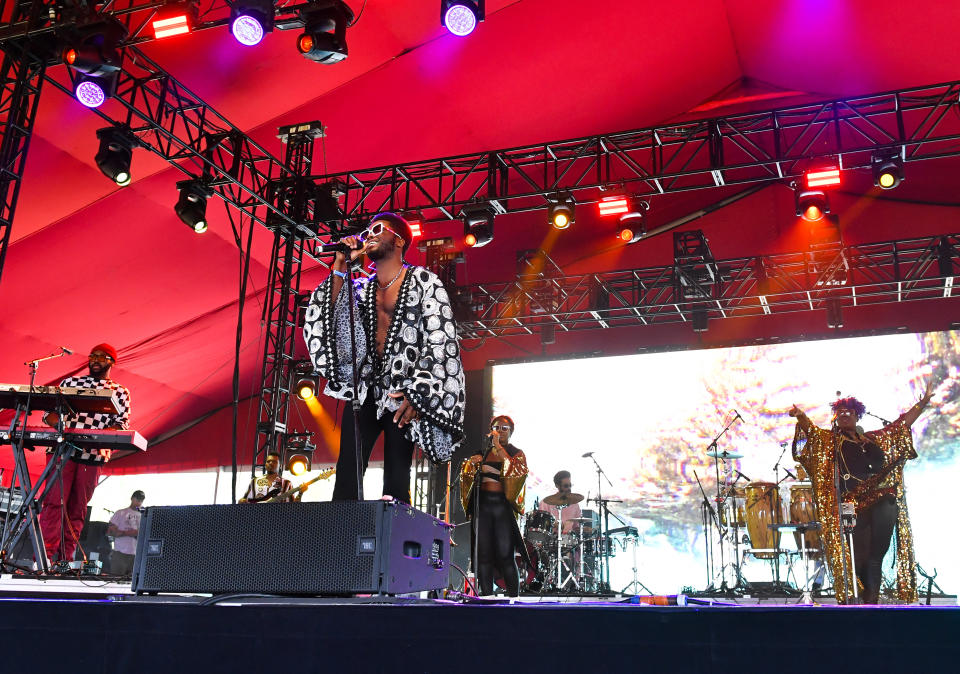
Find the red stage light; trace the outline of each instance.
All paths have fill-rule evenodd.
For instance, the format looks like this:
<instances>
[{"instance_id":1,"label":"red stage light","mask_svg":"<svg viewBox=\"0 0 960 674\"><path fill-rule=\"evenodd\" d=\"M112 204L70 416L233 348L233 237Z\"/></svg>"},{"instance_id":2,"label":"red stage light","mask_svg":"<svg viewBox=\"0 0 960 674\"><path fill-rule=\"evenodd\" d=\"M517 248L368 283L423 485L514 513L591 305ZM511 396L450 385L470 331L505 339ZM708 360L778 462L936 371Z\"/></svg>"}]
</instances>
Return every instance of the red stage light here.
<instances>
[{"instance_id":1,"label":"red stage light","mask_svg":"<svg viewBox=\"0 0 960 674\"><path fill-rule=\"evenodd\" d=\"M74 65L77 59L78 55L76 49L70 48L63 51L63 60L65 64L70 65Z\"/></svg>"},{"instance_id":2,"label":"red stage light","mask_svg":"<svg viewBox=\"0 0 960 674\"><path fill-rule=\"evenodd\" d=\"M472 247L476 245L477 241L477 237L472 233L467 233L464 238L464 242L468 247Z\"/></svg>"},{"instance_id":3,"label":"red stage light","mask_svg":"<svg viewBox=\"0 0 960 674\"><path fill-rule=\"evenodd\" d=\"M813 222L818 221L823 218L823 211L816 205L810 205L804 210L803 218L807 221Z\"/></svg>"},{"instance_id":4,"label":"red stage light","mask_svg":"<svg viewBox=\"0 0 960 674\"><path fill-rule=\"evenodd\" d=\"M831 186L835 186L840 184L840 170L836 168L831 168L814 171L809 171L804 174L805 182L807 188Z\"/></svg>"},{"instance_id":5,"label":"red stage light","mask_svg":"<svg viewBox=\"0 0 960 674\"><path fill-rule=\"evenodd\" d=\"M411 232L412 238L419 238L422 234L422 222L418 220L413 220L408 222Z\"/></svg>"},{"instance_id":6,"label":"red stage light","mask_svg":"<svg viewBox=\"0 0 960 674\"><path fill-rule=\"evenodd\" d=\"M619 235L619 239L626 243L631 242L634 238L634 232L629 228L624 228L620 229Z\"/></svg>"},{"instance_id":7,"label":"red stage light","mask_svg":"<svg viewBox=\"0 0 960 674\"><path fill-rule=\"evenodd\" d=\"M610 196L608 197L603 197L598 204L599 213L601 217L612 215L623 214L629 212L629 201L627 197L621 196Z\"/></svg>"},{"instance_id":8,"label":"red stage light","mask_svg":"<svg viewBox=\"0 0 960 674\"><path fill-rule=\"evenodd\" d=\"M187 14L176 14L167 17L156 19L152 23L155 33L155 39L160 39L180 34L189 33L191 29L190 20Z\"/></svg>"},{"instance_id":9,"label":"red stage light","mask_svg":"<svg viewBox=\"0 0 960 674\"><path fill-rule=\"evenodd\" d=\"M313 37L309 34L302 34L298 40L298 50L302 53L306 54L312 51L314 44Z\"/></svg>"}]
</instances>

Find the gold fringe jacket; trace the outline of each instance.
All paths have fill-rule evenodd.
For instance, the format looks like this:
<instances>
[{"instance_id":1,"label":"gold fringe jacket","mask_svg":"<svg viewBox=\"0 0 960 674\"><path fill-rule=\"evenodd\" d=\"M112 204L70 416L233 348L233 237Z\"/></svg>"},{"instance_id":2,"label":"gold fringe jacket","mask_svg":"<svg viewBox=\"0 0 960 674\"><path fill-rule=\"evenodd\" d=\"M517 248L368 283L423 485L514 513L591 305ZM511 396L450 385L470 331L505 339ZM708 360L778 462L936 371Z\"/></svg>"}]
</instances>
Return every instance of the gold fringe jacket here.
<instances>
[{"instance_id":1,"label":"gold fringe jacket","mask_svg":"<svg viewBox=\"0 0 960 674\"><path fill-rule=\"evenodd\" d=\"M811 478L826 559L833 579L838 603L847 603L852 596L853 573L850 567L850 550L844 539L838 513L835 483L835 460L842 438L840 432L817 427L802 412L797 418L793 450L794 459L801 463ZM899 511L896 525L897 597L904 602L917 602L914 547L903 481L903 462L917 457L909 428L900 419L878 431L865 434L883 450L885 467L876 475L869 478L845 495L845 501L854 501L858 516L883 496L889 494L895 495Z\"/></svg>"},{"instance_id":2,"label":"gold fringe jacket","mask_svg":"<svg viewBox=\"0 0 960 674\"><path fill-rule=\"evenodd\" d=\"M523 450L517 450L515 455L504 460L500 474L500 481L503 486L506 499L513 507L516 517L523 513L525 497L525 482L528 470ZM470 497L476 474L483 458L478 454L472 456L464 462L461 469L460 484L461 503L465 512L469 513Z\"/></svg>"}]
</instances>

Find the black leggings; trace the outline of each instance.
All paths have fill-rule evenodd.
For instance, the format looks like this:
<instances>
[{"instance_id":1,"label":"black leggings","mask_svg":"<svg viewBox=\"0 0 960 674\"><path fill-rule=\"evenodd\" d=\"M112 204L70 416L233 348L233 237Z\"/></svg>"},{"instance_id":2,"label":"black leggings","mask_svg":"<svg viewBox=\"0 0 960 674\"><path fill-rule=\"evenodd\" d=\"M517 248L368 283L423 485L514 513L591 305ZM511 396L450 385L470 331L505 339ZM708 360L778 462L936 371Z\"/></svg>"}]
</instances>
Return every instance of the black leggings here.
<instances>
[{"instance_id":1,"label":"black leggings","mask_svg":"<svg viewBox=\"0 0 960 674\"><path fill-rule=\"evenodd\" d=\"M515 524L513 509L502 492L493 492L480 490L479 499L477 562L477 575L482 595L493 595L494 574L496 570L505 581L507 595L514 597L519 596L519 573L514 554L513 528Z\"/></svg>"},{"instance_id":2,"label":"black leggings","mask_svg":"<svg viewBox=\"0 0 960 674\"><path fill-rule=\"evenodd\" d=\"M380 434L384 433L384 461L383 494L392 496L405 503L410 503L410 476L414 445L413 441L405 437L405 429L400 429L393 420L394 413L388 411L379 420L376 416L376 407L371 390L359 412L359 425L364 474L367 468L372 450ZM340 452L337 463L337 470L332 500L354 500L358 499L353 411L351 402L346 401L341 421Z\"/></svg>"},{"instance_id":3,"label":"black leggings","mask_svg":"<svg viewBox=\"0 0 960 674\"><path fill-rule=\"evenodd\" d=\"M857 524L854 531L853 539L856 574L863 584L862 604L877 604L882 583L882 561L888 550L898 515L898 507L894 497L890 496L882 498L865 511L857 514Z\"/></svg>"}]
</instances>

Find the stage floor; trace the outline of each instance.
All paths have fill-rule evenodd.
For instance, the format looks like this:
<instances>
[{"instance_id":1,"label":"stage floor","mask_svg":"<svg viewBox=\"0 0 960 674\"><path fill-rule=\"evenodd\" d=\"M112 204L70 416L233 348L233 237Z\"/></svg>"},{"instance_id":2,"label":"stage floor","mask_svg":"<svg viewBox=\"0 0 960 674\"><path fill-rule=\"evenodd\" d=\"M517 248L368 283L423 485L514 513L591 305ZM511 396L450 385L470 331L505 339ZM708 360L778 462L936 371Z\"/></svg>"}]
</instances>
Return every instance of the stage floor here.
<instances>
[{"instance_id":1,"label":"stage floor","mask_svg":"<svg viewBox=\"0 0 960 674\"><path fill-rule=\"evenodd\" d=\"M563 671L624 672L639 671L702 672L753 671L769 663L779 672L855 667L858 671L922 671L932 667L954 667L959 655L960 611L955 597L941 599L954 605L876 607L780 604L774 599L733 601L679 596L677 605L651 605L655 600L644 596L607 599L566 597L524 597L517 601L485 600L459 601L405 597L303 598L233 596L220 598L174 595L136 597L124 584L87 579L31 579L0 577L0 607L3 617L0 643L7 658L1 669L6 673L75 670L95 672L228 672L294 668L300 672L364 672Z\"/></svg>"}]
</instances>

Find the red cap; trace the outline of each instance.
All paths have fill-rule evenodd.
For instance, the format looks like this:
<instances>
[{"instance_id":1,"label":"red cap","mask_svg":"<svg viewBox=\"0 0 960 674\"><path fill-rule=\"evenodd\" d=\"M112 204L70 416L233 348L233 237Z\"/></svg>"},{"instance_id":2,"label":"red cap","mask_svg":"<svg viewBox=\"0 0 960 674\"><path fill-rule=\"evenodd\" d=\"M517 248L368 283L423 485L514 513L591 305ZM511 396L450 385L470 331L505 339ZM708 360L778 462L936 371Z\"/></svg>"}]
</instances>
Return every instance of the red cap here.
<instances>
[{"instance_id":1,"label":"red cap","mask_svg":"<svg viewBox=\"0 0 960 674\"><path fill-rule=\"evenodd\" d=\"M93 347L90 352L91 353L98 350L103 352L112 358L113 362L116 363L118 359L117 356L117 352L115 348L109 344L105 343L101 343Z\"/></svg>"}]
</instances>

